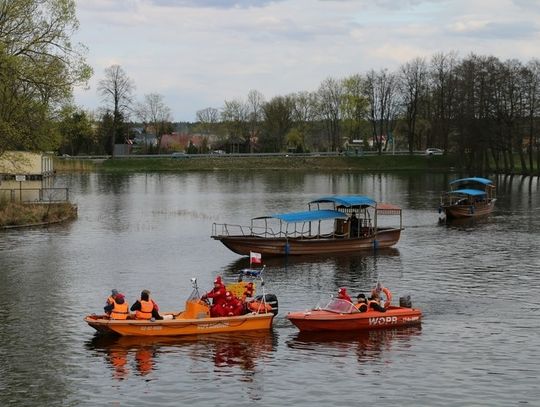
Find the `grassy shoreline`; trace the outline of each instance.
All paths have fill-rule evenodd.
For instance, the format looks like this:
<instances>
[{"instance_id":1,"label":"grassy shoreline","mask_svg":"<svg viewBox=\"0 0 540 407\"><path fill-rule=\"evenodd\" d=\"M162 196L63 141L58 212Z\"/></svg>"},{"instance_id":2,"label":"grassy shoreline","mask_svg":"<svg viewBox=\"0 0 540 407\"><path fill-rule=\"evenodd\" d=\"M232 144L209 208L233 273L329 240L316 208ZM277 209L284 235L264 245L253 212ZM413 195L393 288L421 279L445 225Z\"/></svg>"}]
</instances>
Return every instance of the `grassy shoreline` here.
<instances>
[{"instance_id":1,"label":"grassy shoreline","mask_svg":"<svg viewBox=\"0 0 540 407\"><path fill-rule=\"evenodd\" d=\"M72 172L91 171L120 172L185 171L244 171L248 170L301 171L407 171L445 171L452 170L457 167L456 160L449 156L395 156L385 155L383 156L346 157L288 157L284 156L280 157L273 156L267 157L207 157L183 159L161 158L145 158L111 159L96 161L90 160L72 159L66 160L56 159L54 165L56 172Z\"/></svg>"},{"instance_id":2,"label":"grassy shoreline","mask_svg":"<svg viewBox=\"0 0 540 407\"><path fill-rule=\"evenodd\" d=\"M6 229L20 227L25 227L46 225L68 221L77 217L77 207L70 203L33 204L7 203L3 203L0 207L0 229Z\"/></svg>"}]
</instances>

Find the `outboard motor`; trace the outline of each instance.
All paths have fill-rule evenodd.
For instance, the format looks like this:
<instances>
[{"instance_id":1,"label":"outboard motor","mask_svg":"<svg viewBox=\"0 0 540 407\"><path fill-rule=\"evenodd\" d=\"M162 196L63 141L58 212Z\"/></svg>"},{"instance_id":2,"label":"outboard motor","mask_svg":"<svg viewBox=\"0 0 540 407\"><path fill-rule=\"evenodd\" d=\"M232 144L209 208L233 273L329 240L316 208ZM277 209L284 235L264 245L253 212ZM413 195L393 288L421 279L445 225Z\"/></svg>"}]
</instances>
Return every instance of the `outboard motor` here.
<instances>
[{"instance_id":1,"label":"outboard motor","mask_svg":"<svg viewBox=\"0 0 540 407\"><path fill-rule=\"evenodd\" d=\"M412 308L412 303L410 295L407 295L407 296L399 298L399 306L401 307Z\"/></svg>"},{"instance_id":2,"label":"outboard motor","mask_svg":"<svg viewBox=\"0 0 540 407\"><path fill-rule=\"evenodd\" d=\"M255 301L265 302L271 306L272 308L272 312L274 316L278 314L278 300L276 295L272 294L265 294L263 300L263 295L259 295L255 297Z\"/></svg>"}]
</instances>

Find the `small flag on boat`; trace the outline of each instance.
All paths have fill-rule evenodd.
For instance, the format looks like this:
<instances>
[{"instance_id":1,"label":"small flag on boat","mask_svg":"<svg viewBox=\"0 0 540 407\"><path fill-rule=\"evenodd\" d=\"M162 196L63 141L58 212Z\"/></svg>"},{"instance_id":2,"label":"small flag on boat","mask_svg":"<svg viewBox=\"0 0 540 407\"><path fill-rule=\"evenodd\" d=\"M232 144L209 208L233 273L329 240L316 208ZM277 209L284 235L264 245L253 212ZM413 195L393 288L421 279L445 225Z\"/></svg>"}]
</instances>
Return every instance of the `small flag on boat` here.
<instances>
[{"instance_id":1,"label":"small flag on boat","mask_svg":"<svg viewBox=\"0 0 540 407\"><path fill-rule=\"evenodd\" d=\"M262 263L262 257L260 253L252 252L250 252L250 263L258 264Z\"/></svg>"}]
</instances>

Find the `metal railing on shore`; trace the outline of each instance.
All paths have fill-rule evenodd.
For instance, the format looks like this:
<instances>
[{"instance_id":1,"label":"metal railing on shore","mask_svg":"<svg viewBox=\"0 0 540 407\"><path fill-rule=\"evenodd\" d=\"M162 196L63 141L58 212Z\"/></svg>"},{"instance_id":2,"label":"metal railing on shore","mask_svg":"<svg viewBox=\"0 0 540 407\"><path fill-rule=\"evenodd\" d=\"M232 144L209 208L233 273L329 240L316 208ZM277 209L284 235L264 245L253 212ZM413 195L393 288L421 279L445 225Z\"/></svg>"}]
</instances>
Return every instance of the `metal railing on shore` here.
<instances>
[{"instance_id":1,"label":"metal railing on shore","mask_svg":"<svg viewBox=\"0 0 540 407\"><path fill-rule=\"evenodd\" d=\"M10 202L33 203L54 203L69 202L69 188L22 188L20 189L0 189L0 199L9 201Z\"/></svg>"},{"instance_id":2,"label":"metal railing on shore","mask_svg":"<svg viewBox=\"0 0 540 407\"><path fill-rule=\"evenodd\" d=\"M380 154L376 151L348 151L344 152L324 152L302 153L238 153L216 154L184 154L175 156L172 154L150 154L112 155L92 155L60 156L56 158L63 160L70 160L74 159L81 160L105 160L113 158L116 159L195 159L203 158L222 159L240 157L248 158L255 157L263 158L280 157L298 158L305 157L340 157L338 156L351 157L376 156ZM381 152L385 156L398 155L403 156L412 154L408 151L403 151L391 151ZM426 155L424 151L413 151L412 155Z\"/></svg>"}]
</instances>

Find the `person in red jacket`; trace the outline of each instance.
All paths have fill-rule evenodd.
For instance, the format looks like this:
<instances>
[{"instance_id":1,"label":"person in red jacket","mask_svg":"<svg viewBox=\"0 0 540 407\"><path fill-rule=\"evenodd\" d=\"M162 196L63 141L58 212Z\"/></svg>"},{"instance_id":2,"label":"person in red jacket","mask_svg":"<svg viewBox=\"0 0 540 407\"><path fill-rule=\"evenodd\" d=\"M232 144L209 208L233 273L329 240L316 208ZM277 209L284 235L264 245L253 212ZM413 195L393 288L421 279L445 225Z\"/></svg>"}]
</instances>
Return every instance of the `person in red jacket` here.
<instances>
[{"instance_id":1,"label":"person in red jacket","mask_svg":"<svg viewBox=\"0 0 540 407\"><path fill-rule=\"evenodd\" d=\"M225 297L225 301L222 305L220 311L221 316L235 316L242 315L244 309L244 305L234 294L227 290Z\"/></svg>"},{"instance_id":2,"label":"person in red jacket","mask_svg":"<svg viewBox=\"0 0 540 407\"><path fill-rule=\"evenodd\" d=\"M201 299L204 300L211 298L212 300L212 305L210 309L210 315L213 317L217 316L221 316L221 311L220 307L224 304L225 300L226 289L224 284L223 284L220 276L217 276L214 282L214 288L210 291L202 295Z\"/></svg>"},{"instance_id":3,"label":"person in red jacket","mask_svg":"<svg viewBox=\"0 0 540 407\"><path fill-rule=\"evenodd\" d=\"M352 303L352 300L348 294L346 288L343 287L338 290L338 294L337 298L343 300L345 300Z\"/></svg>"}]
</instances>

